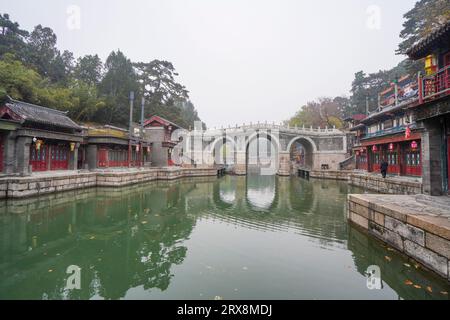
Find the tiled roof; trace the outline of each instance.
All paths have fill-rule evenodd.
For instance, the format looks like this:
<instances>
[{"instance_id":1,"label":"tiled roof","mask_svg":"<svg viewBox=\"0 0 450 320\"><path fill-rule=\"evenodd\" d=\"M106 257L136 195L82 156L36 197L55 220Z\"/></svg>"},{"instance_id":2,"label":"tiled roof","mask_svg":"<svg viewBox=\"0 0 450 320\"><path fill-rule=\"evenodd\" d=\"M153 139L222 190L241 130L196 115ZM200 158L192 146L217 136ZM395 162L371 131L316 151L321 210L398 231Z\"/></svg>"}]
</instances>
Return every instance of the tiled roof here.
<instances>
[{"instance_id":1,"label":"tiled roof","mask_svg":"<svg viewBox=\"0 0 450 320\"><path fill-rule=\"evenodd\" d=\"M166 119L155 115L150 118L144 121L144 126L146 126L155 121L165 126L166 126L170 125L175 128L181 128L180 126Z\"/></svg>"},{"instance_id":2,"label":"tiled roof","mask_svg":"<svg viewBox=\"0 0 450 320\"><path fill-rule=\"evenodd\" d=\"M438 42L448 43L450 36L450 20L444 24L433 32L419 41L418 43L414 44L411 48L406 51L407 55L412 59L419 59L424 57L430 53L430 49L435 45L440 43Z\"/></svg>"},{"instance_id":3,"label":"tiled roof","mask_svg":"<svg viewBox=\"0 0 450 320\"><path fill-rule=\"evenodd\" d=\"M8 99L10 100L5 104L10 110L21 118L25 122L37 123L47 125L63 128L67 128L77 130L83 129L71 119L68 117L66 112L61 111L40 106L12 99Z\"/></svg>"}]
</instances>

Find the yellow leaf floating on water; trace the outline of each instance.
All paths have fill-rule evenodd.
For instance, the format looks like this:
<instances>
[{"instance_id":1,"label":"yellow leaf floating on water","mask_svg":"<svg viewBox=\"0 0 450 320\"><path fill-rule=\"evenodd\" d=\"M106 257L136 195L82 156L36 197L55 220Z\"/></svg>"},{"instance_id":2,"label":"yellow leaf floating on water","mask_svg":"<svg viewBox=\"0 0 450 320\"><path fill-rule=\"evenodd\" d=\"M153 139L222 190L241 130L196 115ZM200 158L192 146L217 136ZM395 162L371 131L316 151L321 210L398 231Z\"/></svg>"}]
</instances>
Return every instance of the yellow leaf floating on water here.
<instances>
[{"instance_id":1,"label":"yellow leaf floating on water","mask_svg":"<svg viewBox=\"0 0 450 320\"><path fill-rule=\"evenodd\" d=\"M223 297L219 296L215 296L214 300L223 300Z\"/></svg>"},{"instance_id":2,"label":"yellow leaf floating on water","mask_svg":"<svg viewBox=\"0 0 450 320\"><path fill-rule=\"evenodd\" d=\"M423 288L419 285L414 285L414 288L419 289Z\"/></svg>"},{"instance_id":3,"label":"yellow leaf floating on water","mask_svg":"<svg viewBox=\"0 0 450 320\"><path fill-rule=\"evenodd\" d=\"M413 282L409 280L405 280L404 284L407 285L412 285L413 283Z\"/></svg>"},{"instance_id":4,"label":"yellow leaf floating on water","mask_svg":"<svg viewBox=\"0 0 450 320\"><path fill-rule=\"evenodd\" d=\"M394 251L394 249L389 247L386 249L389 251Z\"/></svg>"},{"instance_id":5,"label":"yellow leaf floating on water","mask_svg":"<svg viewBox=\"0 0 450 320\"><path fill-rule=\"evenodd\" d=\"M409 268L411 267L411 265L407 263L404 263L404 267L405 266Z\"/></svg>"},{"instance_id":6,"label":"yellow leaf floating on water","mask_svg":"<svg viewBox=\"0 0 450 320\"><path fill-rule=\"evenodd\" d=\"M95 236L92 236L88 239L92 240L95 239Z\"/></svg>"},{"instance_id":7,"label":"yellow leaf floating on water","mask_svg":"<svg viewBox=\"0 0 450 320\"><path fill-rule=\"evenodd\" d=\"M418 264L416 264L414 265L416 269L420 268L420 265Z\"/></svg>"},{"instance_id":8,"label":"yellow leaf floating on water","mask_svg":"<svg viewBox=\"0 0 450 320\"><path fill-rule=\"evenodd\" d=\"M431 287L432 286L427 286L426 290L431 293L433 293L433 291Z\"/></svg>"},{"instance_id":9,"label":"yellow leaf floating on water","mask_svg":"<svg viewBox=\"0 0 450 320\"><path fill-rule=\"evenodd\" d=\"M448 295L448 292L444 291L439 292L443 295Z\"/></svg>"},{"instance_id":10,"label":"yellow leaf floating on water","mask_svg":"<svg viewBox=\"0 0 450 320\"><path fill-rule=\"evenodd\" d=\"M143 221L140 223L145 224L147 223L147 221Z\"/></svg>"},{"instance_id":11,"label":"yellow leaf floating on water","mask_svg":"<svg viewBox=\"0 0 450 320\"><path fill-rule=\"evenodd\" d=\"M388 256L385 256L385 258L389 263L392 259L392 258Z\"/></svg>"},{"instance_id":12,"label":"yellow leaf floating on water","mask_svg":"<svg viewBox=\"0 0 450 320\"><path fill-rule=\"evenodd\" d=\"M51 269L49 269L48 272L53 272L53 270Z\"/></svg>"}]
</instances>

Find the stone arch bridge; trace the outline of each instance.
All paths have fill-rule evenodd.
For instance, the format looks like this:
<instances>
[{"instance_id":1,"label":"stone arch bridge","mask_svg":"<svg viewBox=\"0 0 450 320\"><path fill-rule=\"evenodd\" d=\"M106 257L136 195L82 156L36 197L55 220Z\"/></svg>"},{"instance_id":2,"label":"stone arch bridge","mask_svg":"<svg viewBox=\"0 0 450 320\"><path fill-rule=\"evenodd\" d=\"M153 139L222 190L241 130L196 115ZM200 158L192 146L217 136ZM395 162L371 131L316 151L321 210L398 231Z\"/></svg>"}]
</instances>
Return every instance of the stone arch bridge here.
<instances>
[{"instance_id":1,"label":"stone arch bridge","mask_svg":"<svg viewBox=\"0 0 450 320\"><path fill-rule=\"evenodd\" d=\"M201 126L196 125L194 130L180 132L176 132L172 140L182 141L174 148L173 157L178 161L174 162L186 166L194 166L199 167L203 166L226 165L234 174L244 175L253 168L259 168L261 174L277 174L283 176L289 175L299 168L310 170L339 170L339 164L348 158L348 134L335 128L292 127L265 123L252 124L218 129L201 130Z\"/></svg>"}]
</instances>

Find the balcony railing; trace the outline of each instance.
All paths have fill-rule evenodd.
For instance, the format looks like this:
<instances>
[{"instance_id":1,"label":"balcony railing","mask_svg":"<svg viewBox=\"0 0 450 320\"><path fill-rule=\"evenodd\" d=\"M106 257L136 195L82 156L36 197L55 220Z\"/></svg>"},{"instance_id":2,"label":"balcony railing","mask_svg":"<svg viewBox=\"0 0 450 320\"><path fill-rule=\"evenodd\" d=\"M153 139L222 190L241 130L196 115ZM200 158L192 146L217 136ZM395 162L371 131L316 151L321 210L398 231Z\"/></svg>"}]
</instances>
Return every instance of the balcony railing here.
<instances>
[{"instance_id":1,"label":"balcony railing","mask_svg":"<svg viewBox=\"0 0 450 320\"><path fill-rule=\"evenodd\" d=\"M419 92L419 102L420 104L424 102L445 96L450 94L450 65L441 69L436 73L432 75L421 77Z\"/></svg>"},{"instance_id":2,"label":"balcony railing","mask_svg":"<svg viewBox=\"0 0 450 320\"><path fill-rule=\"evenodd\" d=\"M398 126L387 129L376 131L378 132L370 133L366 133L366 134L362 139L362 140L370 138L383 136L393 134L404 132L406 130L406 126L404 125L400 126ZM412 129L415 129L417 125L413 124L409 126L411 130Z\"/></svg>"}]
</instances>

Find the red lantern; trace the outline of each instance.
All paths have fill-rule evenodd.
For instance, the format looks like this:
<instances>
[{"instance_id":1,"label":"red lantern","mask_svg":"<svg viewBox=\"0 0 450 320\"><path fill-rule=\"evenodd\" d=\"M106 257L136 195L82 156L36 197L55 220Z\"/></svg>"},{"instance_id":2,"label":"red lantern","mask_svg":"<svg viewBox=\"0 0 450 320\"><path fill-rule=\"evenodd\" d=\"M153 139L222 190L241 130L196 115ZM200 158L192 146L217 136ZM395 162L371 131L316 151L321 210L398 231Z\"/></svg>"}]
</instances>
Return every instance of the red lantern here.
<instances>
[{"instance_id":1,"label":"red lantern","mask_svg":"<svg viewBox=\"0 0 450 320\"><path fill-rule=\"evenodd\" d=\"M394 145L395 144L391 143L389 145L389 150L392 151L394 150Z\"/></svg>"},{"instance_id":2,"label":"red lantern","mask_svg":"<svg viewBox=\"0 0 450 320\"><path fill-rule=\"evenodd\" d=\"M411 144L411 148L413 149L417 149L418 147L418 143L416 141L412 141Z\"/></svg>"},{"instance_id":3,"label":"red lantern","mask_svg":"<svg viewBox=\"0 0 450 320\"><path fill-rule=\"evenodd\" d=\"M373 145L372 147L372 151L375 152L379 151L378 150L377 145Z\"/></svg>"},{"instance_id":4,"label":"red lantern","mask_svg":"<svg viewBox=\"0 0 450 320\"><path fill-rule=\"evenodd\" d=\"M363 149L362 147L360 150L360 153L364 153L365 151L364 147Z\"/></svg>"},{"instance_id":5,"label":"red lantern","mask_svg":"<svg viewBox=\"0 0 450 320\"><path fill-rule=\"evenodd\" d=\"M406 126L405 137L407 139L409 139L411 135L411 130L409 126L407 128Z\"/></svg>"},{"instance_id":6,"label":"red lantern","mask_svg":"<svg viewBox=\"0 0 450 320\"><path fill-rule=\"evenodd\" d=\"M358 151L356 151L356 155L359 156L360 154L360 152Z\"/></svg>"}]
</instances>

